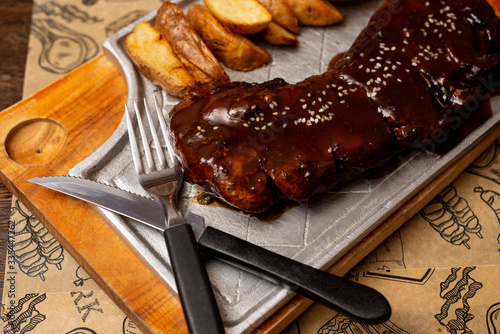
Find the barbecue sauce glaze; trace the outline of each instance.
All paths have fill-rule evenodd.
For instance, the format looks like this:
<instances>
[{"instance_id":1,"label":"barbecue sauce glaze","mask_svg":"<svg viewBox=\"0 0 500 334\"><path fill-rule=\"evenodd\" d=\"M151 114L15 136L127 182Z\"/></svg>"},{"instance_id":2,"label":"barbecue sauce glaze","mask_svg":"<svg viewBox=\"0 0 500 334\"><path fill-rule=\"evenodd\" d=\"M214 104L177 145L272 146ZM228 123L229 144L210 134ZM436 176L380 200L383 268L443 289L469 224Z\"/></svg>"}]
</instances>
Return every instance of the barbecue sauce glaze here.
<instances>
[{"instance_id":1,"label":"barbecue sauce glaze","mask_svg":"<svg viewBox=\"0 0 500 334\"><path fill-rule=\"evenodd\" d=\"M496 89L500 65L499 20L485 0L433 0L423 1L393 0L386 2L372 17L368 25L341 59L332 61L327 72L294 84L278 79L259 84L242 82L216 83L194 87L170 113L170 127L176 150L188 178L236 208L250 212L264 212L278 199L286 198L301 202L318 193L382 167L403 150L438 146L446 142L451 133L467 123L474 109Z\"/></svg>"}]
</instances>

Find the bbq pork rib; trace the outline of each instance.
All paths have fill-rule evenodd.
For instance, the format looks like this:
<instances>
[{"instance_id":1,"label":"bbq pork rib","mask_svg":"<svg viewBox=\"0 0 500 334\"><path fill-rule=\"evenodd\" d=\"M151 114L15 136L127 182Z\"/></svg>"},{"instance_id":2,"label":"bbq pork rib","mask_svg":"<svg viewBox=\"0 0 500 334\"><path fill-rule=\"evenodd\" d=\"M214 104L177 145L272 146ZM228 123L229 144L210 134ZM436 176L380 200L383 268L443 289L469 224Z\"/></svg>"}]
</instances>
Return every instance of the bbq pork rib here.
<instances>
[{"instance_id":1,"label":"bbq pork rib","mask_svg":"<svg viewBox=\"0 0 500 334\"><path fill-rule=\"evenodd\" d=\"M498 76L500 68L500 22L485 0L433 0L423 1L395 0L386 2L372 17L368 25L341 60L331 63L328 71L295 84L289 84L280 79L259 84L240 82L209 84L195 87L170 113L170 126L174 147L189 179L236 208L250 212L264 212L280 197L303 202L314 194L330 189L339 183L361 176L384 165L402 150L433 139L437 142L464 120L460 118L465 106L475 103L481 96L481 83Z\"/></svg>"}]
</instances>

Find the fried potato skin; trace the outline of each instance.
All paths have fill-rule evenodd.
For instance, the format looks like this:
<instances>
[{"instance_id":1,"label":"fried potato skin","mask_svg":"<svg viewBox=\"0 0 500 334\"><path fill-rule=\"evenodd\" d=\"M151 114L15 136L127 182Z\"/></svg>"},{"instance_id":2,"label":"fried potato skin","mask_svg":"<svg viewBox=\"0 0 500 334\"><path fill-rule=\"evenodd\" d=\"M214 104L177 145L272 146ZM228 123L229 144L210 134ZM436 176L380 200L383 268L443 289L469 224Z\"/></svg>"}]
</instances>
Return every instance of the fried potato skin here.
<instances>
[{"instance_id":1,"label":"fried potato skin","mask_svg":"<svg viewBox=\"0 0 500 334\"><path fill-rule=\"evenodd\" d=\"M213 80L230 81L224 69L211 52L189 23L182 10L175 4L168 1L161 5L158 11L155 23L155 26L160 32L165 39L169 41L178 57L179 57L196 81L203 83L209 82Z\"/></svg>"},{"instance_id":2,"label":"fried potato skin","mask_svg":"<svg viewBox=\"0 0 500 334\"><path fill-rule=\"evenodd\" d=\"M181 97L185 88L193 85L196 82L175 54L169 42L161 38L160 32L152 27L148 22L140 22L134 27L133 32L126 37L125 44L126 49L132 60L144 76L152 82L160 86L164 91L173 96Z\"/></svg>"},{"instance_id":3,"label":"fried potato skin","mask_svg":"<svg viewBox=\"0 0 500 334\"><path fill-rule=\"evenodd\" d=\"M298 44L298 40L296 36L292 33L274 22L271 22L265 30L261 34L266 41L272 44L277 45L294 45Z\"/></svg>"},{"instance_id":4,"label":"fried potato skin","mask_svg":"<svg viewBox=\"0 0 500 334\"><path fill-rule=\"evenodd\" d=\"M195 30L201 37L207 46L213 53L217 59L230 68L242 71L249 71L267 65L270 60L270 55L262 48L243 36L234 33L228 30L211 12L207 7L198 4L194 4L189 7L186 15L187 19Z\"/></svg>"},{"instance_id":5,"label":"fried potato skin","mask_svg":"<svg viewBox=\"0 0 500 334\"><path fill-rule=\"evenodd\" d=\"M323 0L286 0L296 15L300 24L314 26L323 26L332 25L343 20L343 15L338 10L338 9L328 2Z\"/></svg>"},{"instance_id":6,"label":"fried potato skin","mask_svg":"<svg viewBox=\"0 0 500 334\"><path fill-rule=\"evenodd\" d=\"M256 0L204 0L205 4L219 21L230 30L236 33L243 34L254 34L264 30L272 19L271 14Z\"/></svg>"},{"instance_id":7,"label":"fried potato skin","mask_svg":"<svg viewBox=\"0 0 500 334\"><path fill-rule=\"evenodd\" d=\"M287 0L256 0L263 6L267 9L272 16L272 21L292 32L297 35L300 31L297 17L292 9L286 1Z\"/></svg>"}]
</instances>

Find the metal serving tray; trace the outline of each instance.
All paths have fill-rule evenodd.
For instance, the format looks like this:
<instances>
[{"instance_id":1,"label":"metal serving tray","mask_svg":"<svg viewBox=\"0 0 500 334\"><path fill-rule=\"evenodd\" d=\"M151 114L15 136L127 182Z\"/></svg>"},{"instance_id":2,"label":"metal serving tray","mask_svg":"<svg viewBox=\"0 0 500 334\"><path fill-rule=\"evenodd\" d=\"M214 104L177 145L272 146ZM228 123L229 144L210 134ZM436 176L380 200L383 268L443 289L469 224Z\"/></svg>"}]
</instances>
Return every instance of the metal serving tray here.
<instances>
[{"instance_id":1,"label":"metal serving tray","mask_svg":"<svg viewBox=\"0 0 500 334\"><path fill-rule=\"evenodd\" d=\"M362 179L352 183L338 192L330 192L316 196L306 204L289 209L273 221L262 222L231 209L218 205L200 205L192 198L197 194L196 187L186 183L181 192L181 205L184 209L203 216L207 224L286 256L318 268L326 269L330 266L416 193L458 159L467 153L470 147L477 143L500 123L499 102L493 101L494 116L444 156L440 157L419 151L404 158L397 168L376 179ZM380 0L369 0L361 2L338 4L339 9L345 14L345 22L332 27L301 27L298 47L272 46L262 42L273 58L270 65L247 73L227 70L228 75L234 81L262 82L279 76L292 83L325 71L331 58L337 54L348 49L380 4ZM228 333L242 333L251 331L287 302L295 293L216 260L210 260L207 264L210 277L214 287L218 304ZM136 193L147 195L137 182L130 155L124 118L113 136L93 154L73 168L68 174L111 184ZM175 285L162 235L157 231L102 209L98 209L105 219L163 282L175 290ZM105 52L120 70L126 80L128 89L128 101L140 101L146 96L150 102L154 94L163 104L164 112L168 112L179 100L161 92L138 72L124 50L124 38L133 30L134 22L106 40L103 45ZM177 3L184 9L193 3L202 1L185 0ZM157 12L153 12L138 21L153 21Z\"/></svg>"}]
</instances>

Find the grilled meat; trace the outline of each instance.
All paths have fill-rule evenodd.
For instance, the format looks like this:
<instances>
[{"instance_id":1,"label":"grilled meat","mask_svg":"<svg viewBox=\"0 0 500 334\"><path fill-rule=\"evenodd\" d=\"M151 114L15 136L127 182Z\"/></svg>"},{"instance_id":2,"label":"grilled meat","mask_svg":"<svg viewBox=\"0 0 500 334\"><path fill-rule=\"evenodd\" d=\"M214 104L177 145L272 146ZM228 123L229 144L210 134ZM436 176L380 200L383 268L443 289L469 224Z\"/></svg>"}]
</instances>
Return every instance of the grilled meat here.
<instances>
[{"instance_id":1,"label":"grilled meat","mask_svg":"<svg viewBox=\"0 0 500 334\"><path fill-rule=\"evenodd\" d=\"M458 0L432 1L388 0L372 17L368 25L341 59L331 63L328 71L295 84L289 84L280 79L258 84L241 82L219 83L197 86L170 113L170 127L177 153L189 179L236 208L251 212L265 212L280 195L298 201L304 201L314 194L331 188L341 182L358 177L383 166L396 154L409 147L419 146L429 140L439 142L455 125L454 118L467 105L479 99L478 85L485 78L498 76L500 66L500 52L499 19L485 0Z\"/></svg>"}]
</instances>

